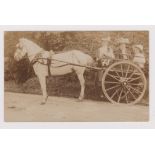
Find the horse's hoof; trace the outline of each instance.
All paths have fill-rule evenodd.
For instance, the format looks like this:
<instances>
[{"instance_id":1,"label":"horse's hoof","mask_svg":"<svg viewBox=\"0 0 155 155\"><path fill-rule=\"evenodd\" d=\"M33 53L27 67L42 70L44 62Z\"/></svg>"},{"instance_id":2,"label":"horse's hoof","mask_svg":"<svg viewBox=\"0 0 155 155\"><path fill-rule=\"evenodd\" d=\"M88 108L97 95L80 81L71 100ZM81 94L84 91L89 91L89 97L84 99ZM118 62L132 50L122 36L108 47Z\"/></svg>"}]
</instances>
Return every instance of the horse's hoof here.
<instances>
[{"instance_id":1,"label":"horse's hoof","mask_svg":"<svg viewBox=\"0 0 155 155\"><path fill-rule=\"evenodd\" d=\"M46 100L47 102L48 96L47 94Z\"/></svg>"},{"instance_id":2,"label":"horse's hoof","mask_svg":"<svg viewBox=\"0 0 155 155\"><path fill-rule=\"evenodd\" d=\"M46 103L45 102L41 102L41 105L45 105Z\"/></svg>"},{"instance_id":3,"label":"horse's hoof","mask_svg":"<svg viewBox=\"0 0 155 155\"><path fill-rule=\"evenodd\" d=\"M76 101L78 102L82 102L84 100L80 98Z\"/></svg>"}]
</instances>

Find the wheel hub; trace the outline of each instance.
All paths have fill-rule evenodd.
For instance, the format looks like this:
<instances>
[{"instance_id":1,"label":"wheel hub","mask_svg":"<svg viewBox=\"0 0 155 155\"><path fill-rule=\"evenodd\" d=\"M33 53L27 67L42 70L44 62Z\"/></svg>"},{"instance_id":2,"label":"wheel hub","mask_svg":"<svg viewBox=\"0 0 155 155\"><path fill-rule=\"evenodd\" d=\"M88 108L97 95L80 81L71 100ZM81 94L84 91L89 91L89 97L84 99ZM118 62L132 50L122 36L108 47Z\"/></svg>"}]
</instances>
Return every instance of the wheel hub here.
<instances>
[{"instance_id":1,"label":"wheel hub","mask_svg":"<svg viewBox=\"0 0 155 155\"><path fill-rule=\"evenodd\" d=\"M127 84L127 82L123 82L123 85L126 86Z\"/></svg>"},{"instance_id":2,"label":"wheel hub","mask_svg":"<svg viewBox=\"0 0 155 155\"><path fill-rule=\"evenodd\" d=\"M120 77L120 82L122 85L123 86L127 86L128 82L127 84L127 79L123 77Z\"/></svg>"}]
</instances>

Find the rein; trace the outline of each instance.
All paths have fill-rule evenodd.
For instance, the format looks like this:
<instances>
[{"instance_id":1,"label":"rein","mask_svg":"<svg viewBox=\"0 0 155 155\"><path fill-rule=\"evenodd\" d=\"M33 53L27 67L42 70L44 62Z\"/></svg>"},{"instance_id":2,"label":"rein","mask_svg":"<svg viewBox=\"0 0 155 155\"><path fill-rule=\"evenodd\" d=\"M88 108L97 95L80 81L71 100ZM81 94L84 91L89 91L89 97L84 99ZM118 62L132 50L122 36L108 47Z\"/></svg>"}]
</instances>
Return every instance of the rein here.
<instances>
[{"instance_id":1,"label":"rein","mask_svg":"<svg viewBox=\"0 0 155 155\"><path fill-rule=\"evenodd\" d=\"M55 66L51 66L55 68L64 66L71 65L71 63L59 60L58 60L51 58L42 58L44 57L41 58L37 57L39 58L35 58L40 54L42 53L38 53L32 61L30 61L30 64L33 65L38 62L39 63L43 65L48 65L48 63L44 63L38 60L43 60L52 61L52 60L60 62L66 63L66 64L54 67ZM29 57L36 55L35 54L28 56L29 55L25 55L22 59L24 59L31 58ZM55 64L51 62L50 64ZM76 65L75 63L74 65ZM73 66L73 63L72 64ZM78 65L78 64L77 63L77 65Z\"/></svg>"},{"instance_id":2,"label":"rein","mask_svg":"<svg viewBox=\"0 0 155 155\"><path fill-rule=\"evenodd\" d=\"M57 66L52 66L52 68L57 68L66 66L70 65L75 66L84 67L88 69L91 69L95 71L103 70L104 69L99 67L87 66L78 64L65 61L54 59L51 57L47 58L39 57L37 56L40 56L41 52L40 53L31 55L27 56L29 55L26 55L22 58L24 59L31 58L29 57L34 56L33 60L31 61L30 62L30 63L32 66L37 63L41 63L40 64L48 66L48 71L50 76L50 71L49 73L51 65L51 64L55 64L53 63L51 62L54 61L65 63L64 64ZM48 62L46 63L42 62L44 61L38 61L41 60L45 60Z\"/></svg>"}]
</instances>

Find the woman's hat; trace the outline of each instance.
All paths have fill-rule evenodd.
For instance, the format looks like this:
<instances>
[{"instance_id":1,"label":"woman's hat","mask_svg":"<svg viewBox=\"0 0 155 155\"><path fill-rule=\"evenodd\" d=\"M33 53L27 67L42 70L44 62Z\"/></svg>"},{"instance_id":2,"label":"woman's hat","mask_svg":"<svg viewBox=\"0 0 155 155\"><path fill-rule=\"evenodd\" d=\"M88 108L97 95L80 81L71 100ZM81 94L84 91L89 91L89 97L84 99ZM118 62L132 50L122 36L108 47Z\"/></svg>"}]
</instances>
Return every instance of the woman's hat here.
<instances>
[{"instance_id":1,"label":"woman's hat","mask_svg":"<svg viewBox=\"0 0 155 155\"><path fill-rule=\"evenodd\" d=\"M142 51L143 51L143 45L139 44L135 45L133 45L133 48L137 48Z\"/></svg>"},{"instance_id":2,"label":"woman's hat","mask_svg":"<svg viewBox=\"0 0 155 155\"><path fill-rule=\"evenodd\" d=\"M128 38L119 38L118 41L119 44L129 44L130 43Z\"/></svg>"}]
</instances>

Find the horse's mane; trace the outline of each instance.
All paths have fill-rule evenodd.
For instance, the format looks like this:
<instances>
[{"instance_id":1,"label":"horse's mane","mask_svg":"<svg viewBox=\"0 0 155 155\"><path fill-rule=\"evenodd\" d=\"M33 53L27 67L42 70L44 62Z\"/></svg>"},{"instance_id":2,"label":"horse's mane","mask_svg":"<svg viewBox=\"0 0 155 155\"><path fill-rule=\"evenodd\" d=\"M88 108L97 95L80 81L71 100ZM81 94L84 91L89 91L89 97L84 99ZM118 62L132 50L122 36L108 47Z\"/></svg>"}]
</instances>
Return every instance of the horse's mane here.
<instances>
[{"instance_id":1,"label":"horse's mane","mask_svg":"<svg viewBox=\"0 0 155 155\"><path fill-rule=\"evenodd\" d=\"M19 42L21 42L23 46L25 46L27 50L28 48L28 51L35 53L37 53L45 50L38 45L32 41L25 38L21 38L20 40L19 38Z\"/></svg>"}]
</instances>

